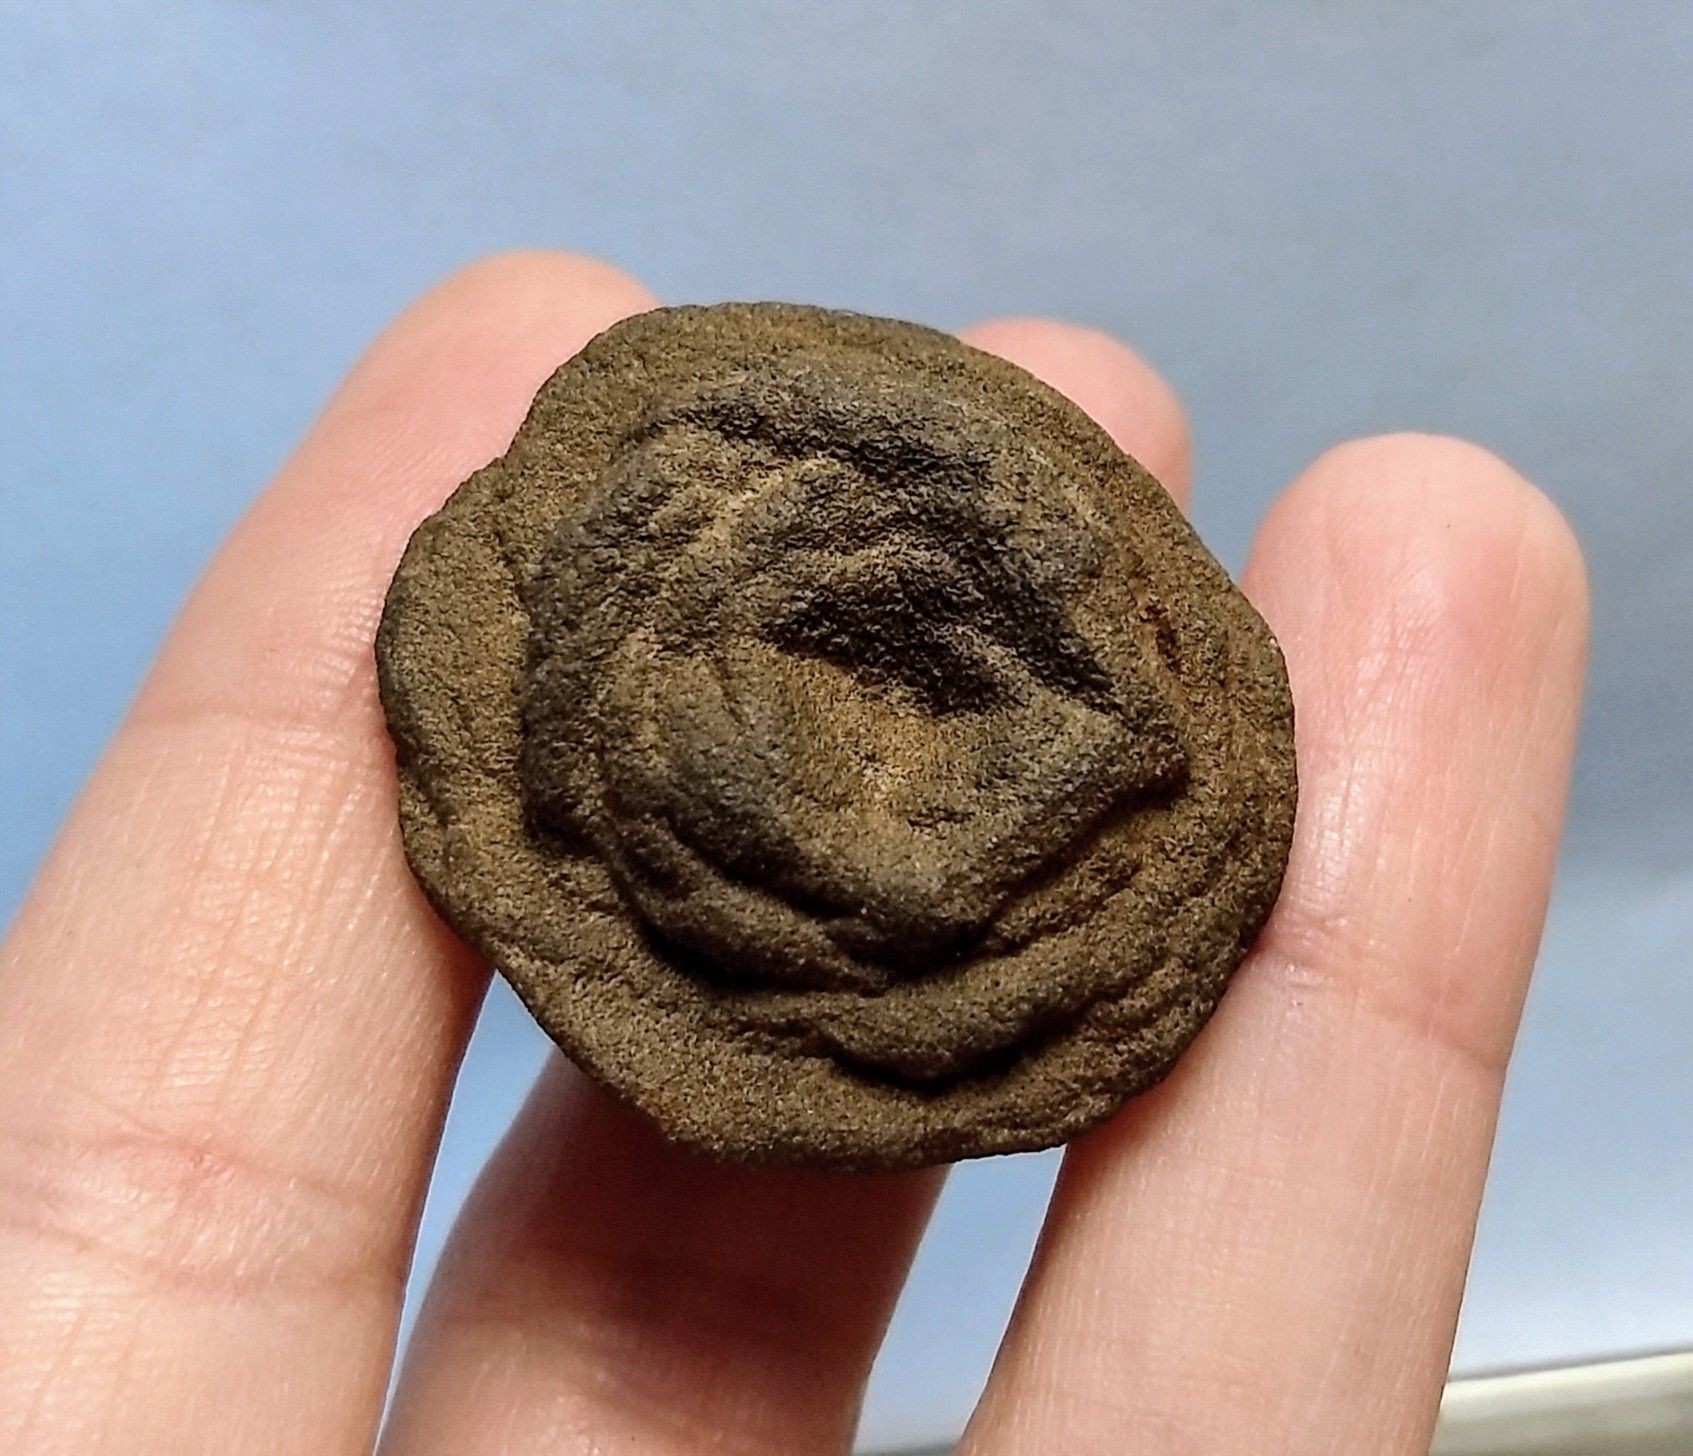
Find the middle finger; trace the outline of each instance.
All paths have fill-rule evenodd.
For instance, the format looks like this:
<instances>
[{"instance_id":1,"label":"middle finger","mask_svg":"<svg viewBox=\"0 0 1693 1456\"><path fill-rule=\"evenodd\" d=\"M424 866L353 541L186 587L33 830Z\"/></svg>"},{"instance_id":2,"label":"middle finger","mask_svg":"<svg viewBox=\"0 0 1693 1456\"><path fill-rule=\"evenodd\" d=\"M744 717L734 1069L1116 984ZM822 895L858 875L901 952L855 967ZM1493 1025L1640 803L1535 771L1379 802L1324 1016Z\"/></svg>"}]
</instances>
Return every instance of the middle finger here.
<instances>
[{"instance_id":1,"label":"middle finger","mask_svg":"<svg viewBox=\"0 0 1693 1456\"><path fill-rule=\"evenodd\" d=\"M781 1452L785 1456L841 1451L849 1446L867 1373L940 1181L939 1172L863 1177L714 1165L676 1148L568 1071L554 1067L485 1172L454 1234L407 1361L384 1451L395 1456L590 1449L613 1436L652 1456L705 1448ZM1007 321L983 326L964 337L1024 366L1081 404L1152 470L1185 494L1187 437L1180 409L1166 385L1130 352L1099 334L1036 321Z\"/></svg>"}]
</instances>

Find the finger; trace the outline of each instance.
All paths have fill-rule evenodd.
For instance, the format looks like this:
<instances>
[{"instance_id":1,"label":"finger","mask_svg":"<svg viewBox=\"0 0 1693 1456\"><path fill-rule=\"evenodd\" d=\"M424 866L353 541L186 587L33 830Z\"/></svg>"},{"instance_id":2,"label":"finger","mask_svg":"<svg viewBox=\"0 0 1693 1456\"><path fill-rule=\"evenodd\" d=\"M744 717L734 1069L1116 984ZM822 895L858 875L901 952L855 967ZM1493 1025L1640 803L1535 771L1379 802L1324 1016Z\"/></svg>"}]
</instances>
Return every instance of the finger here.
<instances>
[{"instance_id":1,"label":"finger","mask_svg":"<svg viewBox=\"0 0 1693 1456\"><path fill-rule=\"evenodd\" d=\"M934 1173L866 1178L716 1166L677 1150L573 1076L544 1078L461 1217L413 1339L384 1445L386 1456L476 1456L480 1453L574 1451L616 1441L652 1456L711 1449L800 1455L847 1450L870 1365L939 1182ZM1186 432L1173 397L1128 350L1059 325L1026 322L974 330L965 337L992 345L1099 411L1142 458L1179 460Z\"/></svg>"},{"instance_id":2,"label":"finger","mask_svg":"<svg viewBox=\"0 0 1693 1456\"><path fill-rule=\"evenodd\" d=\"M373 347L197 587L142 694L85 792L19 920L0 974L0 1448L10 1452L350 1451L367 1448L379 1412L414 1222L453 1073L483 977L441 930L409 880L396 843L392 758L376 704L370 644L386 582L410 529L467 473L504 447L541 379L595 331L649 299L613 269L564 256L525 255L474 267L420 302Z\"/></svg>"},{"instance_id":3,"label":"finger","mask_svg":"<svg viewBox=\"0 0 1693 1456\"><path fill-rule=\"evenodd\" d=\"M560 1452L594 1449L615 1440L648 1454L712 1449L788 1453L845 1450L871 1357L939 1181L932 1173L862 1177L742 1168L712 1163L667 1144L653 1128L555 1061L490 1164L460 1216L413 1340L383 1447L384 1453Z\"/></svg>"},{"instance_id":4,"label":"finger","mask_svg":"<svg viewBox=\"0 0 1693 1456\"><path fill-rule=\"evenodd\" d=\"M1585 641L1586 601L1578 550L1553 507L1503 465L1473 446L1420 436L1353 443L1326 456L1283 499L1262 531L1246 581L1286 652L1296 708L1302 796L1288 878L1272 920L1208 1029L1170 1079L1070 1153L1020 1306L964 1449L976 1456L1027 1450L1426 1454L1449 1349L1505 1066L1543 915L1570 762Z\"/></svg>"}]
</instances>

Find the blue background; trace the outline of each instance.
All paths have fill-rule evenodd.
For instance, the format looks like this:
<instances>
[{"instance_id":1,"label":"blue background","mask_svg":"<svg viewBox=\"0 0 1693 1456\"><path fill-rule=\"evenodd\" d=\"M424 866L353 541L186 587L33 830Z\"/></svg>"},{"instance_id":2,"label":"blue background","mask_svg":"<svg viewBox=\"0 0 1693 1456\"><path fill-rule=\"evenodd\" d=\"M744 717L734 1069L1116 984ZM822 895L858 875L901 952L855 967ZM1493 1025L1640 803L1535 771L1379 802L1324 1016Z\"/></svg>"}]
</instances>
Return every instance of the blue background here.
<instances>
[{"instance_id":1,"label":"blue background","mask_svg":"<svg viewBox=\"0 0 1693 1456\"><path fill-rule=\"evenodd\" d=\"M62 0L0 17L0 479L10 528L0 539L0 905L8 914L192 578L359 349L394 311L445 271L485 251L532 243L595 251L625 264L672 300L789 296L957 325L989 312L1046 311L1114 329L1154 359L1184 394L1197 431L1200 529L1233 566L1268 499L1309 458L1338 437L1407 426L1468 434L1502 452L1560 500L1591 553L1597 609L1593 680L1563 875L1509 1097L1458 1351L1466 1368L1693 1341L1693 976L1693 492L1693 81L1693 7L1679 1L1284 0L775 3L303 3ZM1040 1212L1050 1158L969 1167L955 1178L874 1385L866 1434L876 1440L946 1432L980 1381ZM539 1038L507 999L495 998L470 1060L424 1232L424 1257L540 1056Z\"/></svg>"}]
</instances>

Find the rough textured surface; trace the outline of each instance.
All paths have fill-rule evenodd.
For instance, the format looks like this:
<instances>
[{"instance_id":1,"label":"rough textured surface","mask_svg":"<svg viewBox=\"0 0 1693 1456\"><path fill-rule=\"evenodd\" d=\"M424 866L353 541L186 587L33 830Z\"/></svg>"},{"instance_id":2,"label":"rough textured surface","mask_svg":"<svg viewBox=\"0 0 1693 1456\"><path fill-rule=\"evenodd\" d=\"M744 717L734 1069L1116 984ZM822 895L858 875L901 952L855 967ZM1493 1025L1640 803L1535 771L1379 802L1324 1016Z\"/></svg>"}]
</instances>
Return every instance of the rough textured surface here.
<instances>
[{"instance_id":1,"label":"rough textured surface","mask_svg":"<svg viewBox=\"0 0 1693 1456\"><path fill-rule=\"evenodd\" d=\"M377 644L382 695L401 764L401 818L412 867L444 917L506 974L544 1027L579 1063L682 1140L723 1157L879 1169L1046 1146L1080 1133L1162 1076L1202 1025L1276 898L1292 831L1292 707L1277 645L1157 484L1074 406L1011 365L915 325L783 304L659 309L605 332L547 381L507 454L472 478L416 533L392 584Z\"/></svg>"}]
</instances>

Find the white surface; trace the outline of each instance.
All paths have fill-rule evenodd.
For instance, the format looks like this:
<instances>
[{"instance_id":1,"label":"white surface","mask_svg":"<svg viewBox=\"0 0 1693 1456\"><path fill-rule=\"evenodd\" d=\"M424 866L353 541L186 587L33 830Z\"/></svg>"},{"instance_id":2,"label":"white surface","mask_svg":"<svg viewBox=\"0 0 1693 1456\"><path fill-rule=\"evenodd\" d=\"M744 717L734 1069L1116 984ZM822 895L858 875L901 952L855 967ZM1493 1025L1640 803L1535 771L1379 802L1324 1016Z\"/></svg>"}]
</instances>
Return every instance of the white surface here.
<instances>
[{"instance_id":1,"label":"white surface","mask_svg":"<svg viewBox=\"0 0 1693 1456\"><path fill-rule=\"evenodd\" d=\"M1200 527L1234 565L1266 501L1312 455L1338 437L1407 425L1471 434L1505 453L1561 501L1588 545L1597 600L1593 687L1561 892L1506 1111L1459 1350L1470 1367L1647 1347L1693 1339L1687 1208L1693 1207L1693 491L1693 129L1689 129L1693 8L1679 0L1428 0L1416 5L1321 0L771 3L267 3L263 0L67 0L0 11L0 484L13 515L0 541L0 762L9 833L0 845L0 902L11 905L192 574L366 338L407 298L451 266L492 248L543 242L617 257L673 299L779 295L904 314L951 327L993 311L1050 311L1113 329L1142 347L1184 392L1198 437ZM1049 1159L968 1169L945 1204L871 1397L871 1435L945 1434L980 1380L1034 1228ZM539 1048L526 1025L499 1002L471 1061L431 1217L431 1235L511 1106Z\"/></svg>"},{"instance_id":2,"label":"white surface","mask_svg":"<svg viewBox=\"0 0 1693 1456\"><path fill-rule=\"evenodd\" d=\"M1447 1388L1433 1456L1687 1456L1693 1449L1693 1352L1682 1352L1568 1368L1536 1370L1456 1382Z\"/></svg>"}]
</instances>

